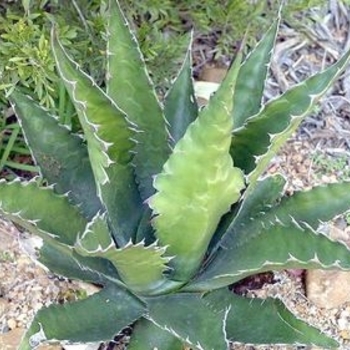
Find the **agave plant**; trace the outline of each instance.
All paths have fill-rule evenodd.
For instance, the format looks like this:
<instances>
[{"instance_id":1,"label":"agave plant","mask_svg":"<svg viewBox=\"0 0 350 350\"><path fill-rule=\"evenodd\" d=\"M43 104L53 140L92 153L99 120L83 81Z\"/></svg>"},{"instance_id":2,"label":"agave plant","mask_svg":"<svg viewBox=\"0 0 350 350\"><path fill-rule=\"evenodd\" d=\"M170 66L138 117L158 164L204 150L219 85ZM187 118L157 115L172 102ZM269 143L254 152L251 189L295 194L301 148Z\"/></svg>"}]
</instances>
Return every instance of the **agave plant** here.
<instances>
[{"instance_id":1,"label":"agave plant","mask_svg":"<svg viewBox=\"0 0 350 350\"><path fill-rule=\"evenodd\" d=\"M41 168L41 176L30 181L0 182L1 213L43 239L43 245L39 252L39 261L57 274L94 283L101 287L99 292L80 301L46 307L38 312L21 343L20 350L30 349L45 341L91 342L109 340L129 325L134 325L128 350L180 350L187 346L197 349L227 350L229 342L311 344L333 348L337 343L295 316L278 299L252 300L231 292L228 286L248 276L271 270L291 268L350 268L350 252L346 246L318 232L319 225L350 208L350 183L334 184L284 196L285 179L280 175L261 177L270 160L347 65L350 58L349 51L335 64L265 104L262 100L265 81L279 23L277 19L260 42L244 60L239 52L225 79L206 107L199 110L196 105L191 74L190 49L179 74L161 105L158 100L145 68L141 53L116 0L109 0L109 11L106 86L102 89L70 58L60 43L55 29L52 34L52 47L59 73L75 106L84 136L74 134L27 96L15 90L10 97L36 164Z\"/></svg>"}]
</instances>

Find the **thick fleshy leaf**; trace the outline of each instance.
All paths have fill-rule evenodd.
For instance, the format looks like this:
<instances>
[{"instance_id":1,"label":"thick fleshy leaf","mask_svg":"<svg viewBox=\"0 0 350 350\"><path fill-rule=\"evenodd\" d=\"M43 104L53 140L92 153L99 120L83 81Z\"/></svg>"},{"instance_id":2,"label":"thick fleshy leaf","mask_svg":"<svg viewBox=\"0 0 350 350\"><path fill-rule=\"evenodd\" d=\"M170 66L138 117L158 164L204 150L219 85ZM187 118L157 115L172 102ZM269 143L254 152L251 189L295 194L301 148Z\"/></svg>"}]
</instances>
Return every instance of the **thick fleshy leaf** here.
<instances>
[{"instance_id":1,"label":"thick fleshy leaf","mask_svg":"<svg viewBox=\"0 0 350 350\"><path fill-rule=\"evenodd\" d=\"M271 209L271 207L275 206L282 196L284 188L286 183L286 179L280 174L275 175L266 177L257 182L257 185L254 192L253 192L248 196L244 194L242 203L233 223L236 225L243 225L247 223L251 220L256 216L266 212Z\"/></svg>"},{"instance_id":2,"label":"thick fleshy leaf","mask_svg":"<svg viewBox=\"0 0 350 350\"><path fill-rule=\"evenodd\" d=\"M226 325L227 336L230 341L235 342L264 345L263 344L295 344L315 345L327 348L335 348L338 344L336 341L328 337L315 328L309 325L305 322L297 318L286 308L282 301L275 299L251 299L236 295L226 288L209 293L204 297L204 301L209 305L216 310L224 310L229 309Z\"/></svg>"},{"instance_id":3,"label":"thick fleshy leaf","mask_svg":"<svg viewBox=\"0 0 350 350\"><path fill-rule=\"evenodd\" d=\"M234 120L234 127L237 128L241 127L249 117L258 113L261 107L266 78L268 71L278 28L280 21L280 15L278 17L262 39L254 49L250 53L243 63L239 72L236 85L236 91L234 97L234 107L232 113Z\"/></svg>"},{"instance_id":4,"label":"thick fleshy leaf","mask_svg":"<svg viewBox=\"0 0 350 350\"><path fill-rule=\"evenodd\" d=\"M295 192L292 196L284 197L279 205L271 209L268 215L277 217L280 222L287 223L294 221L306 223L316 230L320 224L320 223L329 221L337 215L342 214L350 209L350 182L342 182L315 187L310 190L306 191Z\"/></svg>"},{"instance_id":5,"label":"thick fleshy leaf","mask_svg":"<svg viewBox=\"0 0 350 350\"><path fill-rule=\"evenodd\" d=\"M179 293L177 294L171 294L163 296L151 298L147 300L148 308L148 318L159 327L169 332L179 339L199 349L208 350L227 350L228 343L226 339L225 331L227 310L222 310L216 311L206 305L206 303L199 294L191 293Z\"/></svg>"},{"instance_id":6,"label":"thick fleshy leaf","mask_svg":"<svg viewBox=\"0 0 350 350\"><path fill-rule=\"evenodd\" d=\"M263 225L252 225L248 228L253 231L250 237L229 248L222 249L214 260L199 277L184 289L194 291L220 288L238 281L246 277L254 274L271 270L294 268L310 269L314 268L331 269L350 269L350 250L342 243L334 241L322 234L314 231L311 228L294 224L285 225L275 222L266 227Z\"/></svg>"},{"instance_id":7,"label":"thick fleshy leaf","mask_svg":"<svg viewBox=\"0 0 350 350\"><path fill-rule=\"evenodd\" d=\"M138 132L133 136L136 141L135 156L133 160L141 194L144 201L155 192L152 183L153 176L159 173L170 152L168 137L164 115L148 75L143 58L135 37L132 33L116 0L109 0L109 18L107 30L108 34L107 50L108 54L107 77L107 93L123 111L127 114L129 119L134 123Z\"/></svg>"},{"instance_id":8,"label":"thick fleshy leaf","mask_svg":"<svg viewBox=\"0 0 350 350\"><path fill-rule=\"evenodd\" d=\"M89 155L96 182L98 193L106 208L115 238L119 245L125 245L134 234L141 215L142 205L135 182L131 162L134 144L131 139L134 133L125 115L105 93L94 83L92 79L80 70L77 64L69 58L53 32L52 39L52 46L58 70L64 82L74 104L87 141Z\"/></svg>"},{"instance_id":9,"label":"thick fleshy leaf","mask_svg":"<svg viewBox=\"0 0 350 350\"><path fill-rule=\"evenodd\" d=\"M169 124L169 130L171 137L171 145L174 146L183 136L188 126L197 118L198 108L194 92L192 73L191 46L192 42L192 38L182 67L178 75L166 96L165 95L164 110L166 119Z\"/></svg>"},{"instance_id":10,"label":"thick fleshy leaf","mask_svg":"<svg viewBox=\"0 0 350 350\"><path fill-rule=\"evenodd\" d=\"M157 349L162 350L183 350L183 342L170 333L158 327L151 322L143 318L137 321L133 329L132 335L128 346L128 350L153 350Z\"/></svg>"},{"instance_id":11,"label":"thick fleshy leaf","mask_svg":"<svg viewBox=\"0 0 350 350\"><path fill-rule=\"evenodd\" d=\"M121 249L117 249L109 233L107 224L103 216L97 216L92 223L90 223L85 231L78 240L75 248L78 253L84 256L91 257L101 257L109 260L115 267L118 271L121 278L130 289L140 294L151 294L162 288L167 288L168 284L171 285L175 284L165 278L164 273L167 269L168 258L163 257L166 248L159 247L155 244L146 247L142 241L134 246L131 242Z\"/></svg>"},{"instance_id":12,"label":"thick fleshy leaf","mask_svg":"<svg viewBox=\"0 0 350 350\"><path fill-rule=\"evenodd\" d=\"M257 212L253 207L249 218L242 220L239 214L237 218L228 229L221 245L228 248L235 245L239 245L243 242L255 238L257 230L261 227L267 228L277 222L286 225L295 222L305 223L315 229L317 229L321 222L326 222L350 209L350 182L335 184L331 184L315 187L308 191L300 192L296 192L291 196L285 197L275 206L262 208ZM259 187L250 195L253 197L258 193ZM263 200L263 198L255 197L257 202Z\"/></svg>"},{"instance_id":13,"label":"thick fleshy leaf","mask_svg":"<svg viewBox=\"0 0 350 350\"><path fill-rule=\"evenodd\" d=\"M108 282L113 282L120 285L123 283L119 281L119 277L117 272L113 265L108 260L92 257L84 257L77 254L71 249L60 244L55 244L52 242L45 242L41 248L40 248L38 261L47 267L50 271L67 278L83 280L85 281L104 285Z\"/></svg>"},{"instance_id":14,"label":"thick fleshy leaf","mask_svg":"<svg viewBox=\"0 0 350 350\"><path fill-rule=\"evenodd\" d=\"M49 307L41 309L36 315L18 350L29 350L47 340L67 340L71 342L93 342L110 340L125 327L132 323L143 315L145 311L144 306L141 301L126 291L115 286L105 287L101 292L94 294L86 299L67 304L59 305L50 305Z\"/></svg>"},{"instance_id":15,"label":"thick fleshy leaf","mask_svg":"<svg viewBox=\"0 0 350 350\"><path fill-rule=\"evenodd\" d=\"M238 57L220 88L213 97L206 108L202 110L198 117L189 127L184 136L176 145L172 154L164 166L162 173L155 177L154 186L158 192L150 198L149 204L155 215L153 222L156 231L156 235L162 246L168 246L167 253L175 258L170 263L174 268L173 280L187 281L195 273L199 266L222 215L229 210L231 205L239 199L240 193L244 186L244 179L241 170L234 167L229 152L233 122L231 117L232 103L235 82L239 69L241 57ZM202 170L205 163L205 171Z\"/></svg>"},{"instance_id":16,"label":"thick fleshy leaf","mask_svg":"<svg viewBox=\"0 0 350 350\"><path fill-rule=\"evenodd\" d=\"M156 240L153 227L151 223L152 212L150 208L148 207L147 207L144 212L139 224L138 227L137 231L135 235L135 239L132 241L136 243L143 242L144 242L146 246L151 244Z\"/></svg>"},{"instance_id":17,"label":"thick fleshy leaf","mask_svg":"<svg viewBox=\"0 0 350 350\"><path fill-rule=\"evenodd\" d=\"M52 187L42 187L34 180L27 182L14 181L12 182L0 181L0 210L5 217L21 226L25 228L30 232L38 235L45 240L54 240L69 245L74 245L76 239L79 233L83 233L87 222L86 218L82 216L77 207L71 205L67 196L56 194Z\"/></svg>"},{"instance_id":18,"label":"thick fleshy leaf","mask_svg":"<svg viewBox=\"0 0 350 350\"><path fill-rule=\"evenodd\" d=\"M50 185L54 185L55 192L61 194L68 193L69 198L73 204L78 205L84 215L90 220L98 211L102 209L100 201L97 196L95 182L90 163L86 146L81 138L71 133L66 127L59 125L58 120L52 117L49 112L33 101L30 97L15 91L11 94L11 100L25 136L26 140L36 164L39 166L41 174Z\"/></svg>"},{"instance_id":19,"label":"thick fleshy leaf","mask_svg":"<svg viewBox=\"0 0 350 350\"><path fill-rule=\"evenodd\" d=\"M283 186L284 182L282 177L271 177L257 183L255 190L243 201L241 209L234 220L229 224L225 235L217 247L216 251L208 261L208 265L212 263L217 266L225 264L225 259L232 258L231 248L244 246L248 241L257 239L261 232L266 232L277 223L286 226L299 222L307 225L316 230L321 222L325 222L330 220L335 216L343 213L350 209L350 183L330 184L326 186L315 187L311 190L303 192L296 192L292 196L283 198L281 202L276 205L274 205L279 193ZM291 235L282 246L289 245L293 246L291 242L295 239ZM222 262L212 262L216 259ZM260 254L256 251L256 255ZM229 251L225 253L222 251Z\"/></svg>"},{"instance_id":20,"label":"thick fleshy leaf","mask_svg":"<svg viewBox=\"0 0 350 350\"><path fill-rule=\"evenodd\" d=\"M233 134L231 150L231 154L234 160L235 164L245 171L249 176L250 186L255 186L257 180L265 169L268 163L284 143L287 138L294 132L304 118L311 110L319 98L323 96L330 86L336 80L347 65L350 59L350 51L348 51L337 63L322 72L319 73L292 88L276 99L270 102L255 116L247 120L247 122L243 127L236 130Z\"/></svg>"},{"instance_id":21,"label":"thick fleshy leaf","mask_svg":"<svg viewBox=\"0 0 350 350\"><path fill-rule=\"evenodd\" d=\"M277 202L283 194L283 190L286 182L285 178L279 174L267 177L257 182L257 185L254 191L248 194L245 192L239 208L232 208L230 212L224 216L219 225L215 235L215 245L212 249L208 262L212 260L213 256L219 247L227 245L226 241L236 240L242 226L249 224L252 220L259 220L263 218L266 212L268 212ZM246 235L250 234L244 230L243 235L244 235L243 239L246 239Z\"/></svg>"}]
</instances>

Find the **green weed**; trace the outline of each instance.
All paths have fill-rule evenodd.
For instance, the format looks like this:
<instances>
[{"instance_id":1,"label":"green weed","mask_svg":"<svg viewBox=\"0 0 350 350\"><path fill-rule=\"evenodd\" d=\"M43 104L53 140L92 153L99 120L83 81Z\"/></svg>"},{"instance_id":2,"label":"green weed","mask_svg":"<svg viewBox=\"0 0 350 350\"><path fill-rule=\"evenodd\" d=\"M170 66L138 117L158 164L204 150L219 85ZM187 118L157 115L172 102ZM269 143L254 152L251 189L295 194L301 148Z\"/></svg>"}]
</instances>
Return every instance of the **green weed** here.
<instances>
[{"instance_id":1,"label":"green weed","mask_svg":"<svg viewBox=\"0 0 350 350\"><path fill-rule=\"evenodd\" d=\"M342 181L349 180L350 176L349 155L344 154L338 155L330 155L320 151L316 151L311 157L315 174L320 177L325 175L328 176L336 176L337 180Z\"/></svg>"}]
</instances>

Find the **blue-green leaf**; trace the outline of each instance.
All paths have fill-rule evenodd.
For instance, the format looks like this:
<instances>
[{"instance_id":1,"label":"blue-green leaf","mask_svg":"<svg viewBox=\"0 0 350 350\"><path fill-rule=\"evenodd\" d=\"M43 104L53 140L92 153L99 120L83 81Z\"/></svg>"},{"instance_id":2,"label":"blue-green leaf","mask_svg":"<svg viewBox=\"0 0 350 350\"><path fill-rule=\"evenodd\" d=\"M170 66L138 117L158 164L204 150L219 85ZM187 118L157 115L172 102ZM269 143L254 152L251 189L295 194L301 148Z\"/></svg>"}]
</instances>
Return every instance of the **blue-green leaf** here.
<instances>
[{"instance_id":1,"label":"blue-green leaf","mask_svg":"<svg viewBox=\"0 0 350 350\"><path fill-rule=\"evenodd\" d=\"M38 235L45 240L54 240L69 245L73 246L79 233L84 232L87 221L85 217L81 214L77 207L72 206L69 202L68 196L56 194L52 187L42 187L34 180L27 182L14 181L12 182L0 181L0 210L5 217L25 228L30 232Z\"/></svg>"},{"instance_id":2,"label":"blue-green leaf","mask_svg":"<svg viewBox=\"0 0 350 350\"><path fill-rule=\"evenodd\" d=\"M347 65L350 59L350 49L336 64L306 80L289 90L279 97L266 104L264 108L256 115L248 119L246 124L242 127L234 131L232 140L231 151L232 156L236 165L245 171L249 176L250 186L255 186L257 180L265 169L268 163L284 143L287 138L294 132L304 118L311 110L315 104L326 92L334 81L336 80Z\"/></svg>"},{"instance_id":3,"label":"blue-green leaf","mask_svg":"<svg viewBox=\"0 0 350 350\"><path fill-rule=\"evenodd\" d=\"M192 73L191 46L192 40L191 41L183 65L178 75L166 96L165 95L164 110L166 119L169 124L169 130L171 138L171 145L174 146L183 136L188 126L197 118L198 108L195 97L194 92Z\"/></svg>"},{"instance_id":4,"label":"blue-green leaf","mask_svg":"<svg viewBox=\"0 0 350 350\"><path fill-rule=\"evenodd\" d=\"M146 319L142 318L137 321L133 329L132 335L128 346L128 350L153 350L157 349L162 350L183 350L183 342L181 341L169 332L162 329L158 327L151 322Z\"/></svg>"},{"instance_id":5,"label":"blue-green leaf","mask_svg":"<svg viewBox=\"0 0 350 350\"><path fill-rule=\"evenodd\" d=\"M69 58L53 31L52 36L52 47L58 70L64 82L74 104L87 141L88 150L98 192L109 215L109 219L114 236L120 246L125 245L134 235L142 213L142 204L134 178L133 169L131 162L134 143L131 139L134 134L126 116L106 94L94 83L92 79L79 69L78 65Z\"/></svg>"},{"instance_id":6,"label":"blue-green leaf","mask_svg":"<svg viewBox=\"0 0 350 350\"><path fill-rule=\"evenodd\" d=\"M236 85L236 92L234 96L234 107L232 113L234 120L234 125L235 129L241 127L249 117L258 113L261 107L266 78L268 71L280 20L280 15L278 17L255 48L250 53L243 63L239 72Z\"/></svg>"},{"instance_id":7,"label":"blue-green leaf","mask_svg":"<svg viewBox=\"0 0 350 350\"><path fill-rule=\"evenodd\" d=\"M311 269L315 268L330 269L334 269L338 268L350 270L350 250L342 243L335 242L324 235L320 233L314 232L311 228L293 223L286 225L278 223L278 219L266 227L262 224L250 225L248 229L251 235L244 240L244 235L235 245L222 249L213 261L207 267L200 276L184 289L197 291L220 288L238 281L248 276L262 272L273 270L294 268Z\"/></svg>"},{"instance_id":8,"label":"blue-green leaf","mask_svg":"<svg viewBox=\"0 0 350 350\"><path fill-rule=\"evenodd\" d=\"M148 75L143 58L137 43L116 0L109 0L109 11L107 51L108 55L107 78L107 93L114 101L127 115L138 131L134 136L136 142L134 162L137 179L143 201L155 192L152 183L153 176L159 173L170 152L168 141L169 136L166 127L164 115Z\"/></svg>"},{"instance_id":9,"label":"blue-green leaf","mask_svg":"<svg viewBox=\"0 0 350 350\"><path fill-rule=\"evenodd\" d=\"M36 315L30 327L20 345L19 350L29 350L47 340L67 340L71 342L93 342L110 340L125 327L132 323L143 315L145 311L144 306L141 301L126 291L115 286L110 286L87 298L73 303L58 305L53 304L46 308L42 308Z\"/></svg>"},{"instance_id":10,"label":"blue-green leaf","mask_svg":"<svg viewBox=\"0 0 350 350\"><path fill-rule=\"evenodd\" d=\"M227 336L230 341L253 344L300 344L315 345L327 348L333 348L339 345L337 342L323 334L318 330L299 319L290 312L280 300L268 298L264 300L260 299L251 299L236 295L225 288L206 294L204 299L214 310L225 310L229 309L226 325Z\"/></svg>"},{"instance_id":11,"label":"blue-green leaf","mask_svg":"<svg viewBox=\"0 0 350 350\"><path fill-rule=\"evenodd\" d=\"M169 332L179 339L197 348L205 350L227 350L228 343L226 339L225 329L226 315L228 310L222 310L216 311L207 306L200 295L192 293L180 293L176 294L171 294L163 296L151 298L147 300L148 308L149 312L147 318L161 328Z\"/></svg>"},{"instance_id":12,"label":"blue-green leaf","mask_svg":"<svg viewBox=\"0 0 350 350\"><path fill-rule=\"evenodd\" d=\"M20 93L15 90L11 95L11 100L25 136L26 140L34 158L40 169L41 174L50 185L54 185L55 192L62 194L68 193L69 198L73 204L78 205L83 214L90 220L102 207L96 193L96 187L92 171L86 146L81 138L71 133L66 127L59 125L58 120L52 117L47 110L45 110L29 97Z\"/></svg>"},{"instance_id":13,"label":"blue-green leaf","mask_svg":"<svg viewBox=\"0 0 350 350\"><path fill-rule=\"evenodd\" d=\"M107 260L101 258L89 257L84 257L77 254L71 249L68 248L63 245L57 243L55 244L51 242L45 242L39 252L39 262L46 266L50 271L70 279L77 279L99 284L104 285L108 282L114 282L118 284L123 284L119 282L120 278L114 266Z\"/></svg>"},{"instance_id":14,"label":"blue-green leaf","mask_svg":"<svg viewBox=\"0 0 350 350\"><path fill-rule=\"evenodd\" d=\"M227 240L236 240L241 231L241 227L248 224L254 220L260 220L264 218L265 213L271 210L276 204L283 194L283 191L286 181L280 174L275 174L277 175L267 177L257 182L257 185L253 191L249 193L245 192L239 205L239 207L233 207L229 213L224 216L219 225L214 238L214 242L210 242L213 246L211 254L207 261L212 261L213 256L219 247L227 245ZM249 234L245 230L242 235Z\"/></svg>"}]
</instances>

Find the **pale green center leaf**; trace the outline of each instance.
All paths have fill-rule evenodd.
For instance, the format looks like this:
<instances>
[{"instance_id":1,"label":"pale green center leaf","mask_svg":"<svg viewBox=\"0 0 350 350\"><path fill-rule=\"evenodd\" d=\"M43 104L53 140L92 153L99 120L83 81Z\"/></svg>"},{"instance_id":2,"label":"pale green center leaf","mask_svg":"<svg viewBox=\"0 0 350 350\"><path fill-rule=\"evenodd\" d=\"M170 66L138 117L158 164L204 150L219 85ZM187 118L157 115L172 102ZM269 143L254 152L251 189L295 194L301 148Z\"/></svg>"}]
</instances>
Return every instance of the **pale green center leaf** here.
<instances>
[{"instance_id":1,"label":"pale green center leaf","mask_svg":"<svg viewBox=\"0 0 350 350\"><path fill-rule=\"evenodd\" d=\"M163 172L155 178L154 183L157 193L149 199L149 204L155 215L153 222L158 237L162 245L168 246L167 253L175 257L171 262L175 270L173 276L175 280L186 281L196 272L222 215L228 211L231 205L237 201L244 186L244 179L241 170L234 167L229 153L233 123L231 116L233 94L235 81L239 68L239 58L233 66L223 84L211 100L207 108L202 111L197 119L190 125L185 134L175 146L173 153L163 167Z\"/></svg>"}]
</instances>

